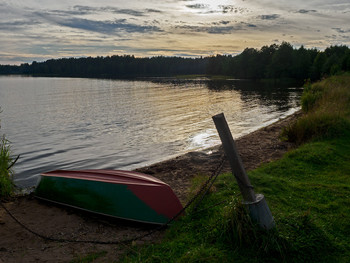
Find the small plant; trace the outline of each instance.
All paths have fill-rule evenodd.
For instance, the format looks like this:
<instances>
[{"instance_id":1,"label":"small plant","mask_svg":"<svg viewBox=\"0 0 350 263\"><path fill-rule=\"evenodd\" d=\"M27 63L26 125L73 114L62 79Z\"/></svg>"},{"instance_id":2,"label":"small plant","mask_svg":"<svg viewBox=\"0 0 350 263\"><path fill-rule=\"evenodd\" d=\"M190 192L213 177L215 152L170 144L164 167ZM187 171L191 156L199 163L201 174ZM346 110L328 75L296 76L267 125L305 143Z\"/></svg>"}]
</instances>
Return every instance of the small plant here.
<instances>
[{"instance_id":1,"label":"small plant","mask_svg":"<svg viewBox=\"0 0 350 263\"><path fill-rule=\"evenodd\" d=\"M9 197L13 193L14 187L13 180L12 182L13 173L12 169L10 167L12 160L10 156L10 146L8 140L3 136L0 141L0 198L4 198Z\"/></svg>"},{"instance_id":2,"label":"small plant","mask_svg":"<svg viewBox=\"0 0 350 263\"><path fill-rule=\"evenodd\" d=\"M13 176L13 171L11 168L12 159L10 155L11 149L9 141L4 137L4 134L0 140L0 199L6 198L12 195L13 191L14 191ZM1 114L1 110L0 108L0 112ZM1 124L0 127L1 129Z\"/></svg>"}]
</instances>

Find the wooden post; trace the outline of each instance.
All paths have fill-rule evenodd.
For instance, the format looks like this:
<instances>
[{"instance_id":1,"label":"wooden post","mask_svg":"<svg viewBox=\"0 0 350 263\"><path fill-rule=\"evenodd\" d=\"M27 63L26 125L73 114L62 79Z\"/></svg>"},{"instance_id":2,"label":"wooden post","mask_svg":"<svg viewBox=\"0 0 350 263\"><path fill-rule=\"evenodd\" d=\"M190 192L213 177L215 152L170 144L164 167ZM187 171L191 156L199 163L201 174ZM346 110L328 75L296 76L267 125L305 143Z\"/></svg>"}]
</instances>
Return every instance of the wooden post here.
<instances>
[{"instance_id":1,"label":"wooden post","mask_svg":"<svg viewBox=\"0 0 350 263\"><path fill-rule=\"evenodd\" d=\"M249 179L246 173L241 159L238 152L233 138L223 113L221 113L212 117L219 134L226 155L229 160L231 166L232 172L236 179L244 200L243 202L247 207L249 211L250 216L253 221L257 222L260 227L267 230L271 229L275 227L275 223L269 208L263 194L255 194L253 188L250 183Z\"/></svg>"},{"instance_id":2,"label":"wooden post","mask_svg":"<svg viewBox=\"0 0 350 263\"><path fill-rule=\"evenodd\" d=\"M212 117L220 137L226 155L230 163L232 174L235 176L244 200L250 202L255 202L256 198L255 194L245 170L241 159L238 152L233 138L223 113L221 113Z\"/></svg>"}]
</instances>

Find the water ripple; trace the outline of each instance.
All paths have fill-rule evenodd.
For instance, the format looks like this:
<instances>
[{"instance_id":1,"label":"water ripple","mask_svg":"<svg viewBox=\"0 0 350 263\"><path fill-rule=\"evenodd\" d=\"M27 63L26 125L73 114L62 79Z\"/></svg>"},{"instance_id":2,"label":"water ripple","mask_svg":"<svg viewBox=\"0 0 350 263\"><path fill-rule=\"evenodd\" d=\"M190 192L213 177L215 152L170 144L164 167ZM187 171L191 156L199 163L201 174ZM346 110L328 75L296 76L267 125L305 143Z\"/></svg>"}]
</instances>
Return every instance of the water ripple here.
<instances>
[{"instance_id":1,"label":"water ripple","mask_svg":"<svg viewBox=\"0 0 350 263\"><path fill-rule=\"evenodd\" d=\"M289 114L298 108L301 89L296 87L283 88L265 86L260 83L231 81L185 80L125 81L117 80L54 78L0 77L0 104L3 111L1 115L1 130L13 144L13 155L22 155L15 167L15 182L20 186L35 186L38 175L43 172L56 169L133 169L172 157L189 151L202 149L220 143L211 116L224 112L234 137L239 137Z\"/></svg>"}]
</instances>

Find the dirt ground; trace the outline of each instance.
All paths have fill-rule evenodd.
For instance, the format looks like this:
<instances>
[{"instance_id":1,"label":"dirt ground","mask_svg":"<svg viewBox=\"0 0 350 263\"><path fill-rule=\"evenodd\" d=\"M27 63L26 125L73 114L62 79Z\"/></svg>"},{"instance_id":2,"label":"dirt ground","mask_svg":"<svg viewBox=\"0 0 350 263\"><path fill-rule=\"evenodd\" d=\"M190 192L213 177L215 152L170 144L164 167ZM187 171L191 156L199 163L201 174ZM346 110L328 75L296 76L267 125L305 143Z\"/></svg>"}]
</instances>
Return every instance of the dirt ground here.
<instances>
[{"instance_id":1,"label":"dirt ground","mask_svg":"<svg viewBox=\"0 0 350 263\"><path fill-rule=\"evenodd\" d=\"M112 241L129 239L146 233L151 230L151 226L113 219L99 217L86 213L40 201L30 196L18 197L3 204L7 209L27 227L42 235L62 239ZM86 243L55 242L43 239L27 231L12 219L1 206L0 208L0 263L21 262L70 262L74 259L78 259L92 253L105 252L95 262L117 262L121 254L133 249L133 245L106 245ZM191 152L173 159L142 168L137 171L149 174L162 180L170 185L181 201L185 203L192 177L200 174L209 176L214 172L221 159L222 151L221 147L215 147L199 152ZM236 144L246 170L254 169L263 163L278 159L294 145L279 140L280 130L302 114L298 112L273 124L236 140ZM157 232L137 242L138 244L146 242L156 242L160 240L163 232ZM223 171L231 171L228 163L226 161Z\"/></svg>"}]
</instances>

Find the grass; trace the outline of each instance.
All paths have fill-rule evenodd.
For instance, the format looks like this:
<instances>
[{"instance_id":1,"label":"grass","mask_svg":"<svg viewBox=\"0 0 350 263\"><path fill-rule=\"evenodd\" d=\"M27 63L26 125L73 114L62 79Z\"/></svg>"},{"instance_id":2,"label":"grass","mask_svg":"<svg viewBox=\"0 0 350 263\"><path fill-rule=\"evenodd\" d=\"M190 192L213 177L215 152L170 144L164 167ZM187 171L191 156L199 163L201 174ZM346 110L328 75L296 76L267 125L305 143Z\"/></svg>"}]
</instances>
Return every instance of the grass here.
<instances>
[{"instance_id":1,"label":"grass","mask_svg":"<svg viewBox=\"0 0 350 263\"><path fill-rule=\"evenodd\" d=\"M141 246L126 254L122 262L345 262L350 262L350 155L349 102L350 78L346 76L337 76L327 80L305 90L304 101L308 105L303 118L294 127L292 124L285 136L296 134L301 137L294 137L301 145L296 149L288 153L280 160L264 165L248 174L256 192L264 194L277 224L273 231L263 231L252 223L238 196L239 191L234 178L231 174L220 175L214 186L201 205L200 209L210 207L198 213L189 212L177 222L169 228L161 243ZM193 185L198 188L202 179L198 177ZM315 100L306 94L314 91ZM322 89L319 94L312 89ZM321 127L326 134L317 131ZM226 203L211 207L223 201Z\"/></svg>"},{"instance_id":2,"label":"grass","mask_svg":"<svg viewBox=\"0 0 350 263\"><path fill-rule=\"evenodd\" d=\"M288 154L280 161L267 165L256 170L251 173L251 179L259 186L258 190L268 196L270 208L274 213L275 220L278 224L279 235L285 238L289 248L286 252L291 249L301 259L294 262L304 262L309 257L318 262L350 262L350 239L347 233L350 233L350 181L349 177L350 171L350 132L338 138L309 143ZM292 228L297 227L294 232Z\"/></svg>"},{"instance_id":3,"label":"grass","mask_svg":"<svg viewBox=\"0 0 350 263\"><path fill-rule=\"evenodd\" d=\"M288 128L284 130L283 135L287 140L295 142L299 144L303 143L312 139L317 139L337 137L350 128L350 75L345 75L341 76L334 76L320 82L314 84L308 83L305 86L304 92L301 99L302 109L306 114L295 123L291 124Z\"/></svg>"},{"instance_id":4,"label":"grass","mask_svg":"<svg viewBox=\"0 0 350 263\"><path fill-rule=\"evenodd\" d=\"M14 186L12 178L13 177L13 173L12 169L8 169L11 164L12 160L10 156L10 145L7 139L3 136L0 140L0 199L8 198L12 195L14 190Z\"/></svg>"}]
</instances>

